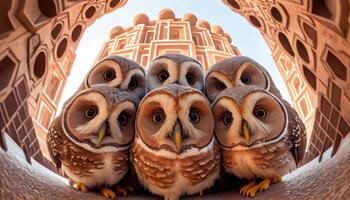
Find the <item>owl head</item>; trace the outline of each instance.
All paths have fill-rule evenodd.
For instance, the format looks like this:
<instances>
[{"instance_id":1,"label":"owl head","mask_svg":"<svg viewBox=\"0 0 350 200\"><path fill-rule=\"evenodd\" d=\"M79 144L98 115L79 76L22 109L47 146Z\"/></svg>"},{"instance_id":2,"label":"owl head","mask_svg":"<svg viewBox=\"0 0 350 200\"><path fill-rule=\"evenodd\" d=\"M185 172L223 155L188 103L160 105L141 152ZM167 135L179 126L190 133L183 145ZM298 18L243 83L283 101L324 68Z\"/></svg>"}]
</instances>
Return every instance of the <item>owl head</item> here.
<instances>
[{"instance_id":1,"label":"owl head","mask_svg":"<svg viewBox=\"0 0 350 200\"><path fill-rule=\"evenodd\" d=\"M142 66L135 62L126 58L119 56L110 56L103 59L90 70L87 75L79 90L82 90L93 86L104 85L121 89L126 91L132 94L140 99L145 95L146 89L146 85L145 72Z\"/></svg>"},{"instance_id":2,"label":"owl head","mask_svg":"<svg viewBox=\"0 0 350 200\"><path fill-rule=\"evenodd\" d=\"M117 88L102 86L94 86L78 93L67 101L60 116L62 124L62 129L69 139L79 146L93 152L104 152L129 146L134 137L134 125L138 102L138 99L132 95L124 91Z\"/></svg>"},{"instance_id":3,"label":"owl head","mask_svg":"<svg viewBox=\"0 0 350 200\"><path fill-rule=\"evenodd\" d=\"M209 68L207 73L205 82L206 92L210 101L214 101L214 100L224 89L228 88L232 88L242 86L253 86L264 89L281 98L281 96L278 90L275 86L273 82L271 77L266 69L252 59L244 56L234 56L234 57L220 61Z\"/></svg>"},{"instance_id":4,"label":"owl head","mask_svg":"<svg viewBox=\"0 0 350 200\"><path fill-rule=\"evenodd\" d=\"M156 150L163 150L167 152L172 152L178 154L185 152L191 149L202 149L210 143L213 137L214 123L212 114L210 104L205 95L199 90L176 84L171 84L164 87L156 89L147 94L140 104L136 119L136 134L142 141L146 145L150 148Z\"/></svg>"},{"instance_id":5,"label":"owl head","mask_svg":"<svg viewBox=\"0 0 350 200\"><path fill-rule=\"evenodd\" d=\"M219 142L223 147L232 148L251 148L256 147L277 141L286 136L288 129L288 114L285 105L273 94L263 89L255 87L238 87L234 88L229 88L223 91L212 104L212 108L215 122L215 134Z\"/></svg>"},{"instance_id":6,"label":"owl head","mask_svg":"<svg viewBox=\"0 0 350 200\"><path fill-rule=\"evenodd\" d=\"M196 60L190 57L178 54L164 54L154 59L147 69L147 83L148 91L170 84L176 83L177 84L195 88L202 91L204 90L204 75L201 64Z\"/></svg>"}]
</instances>

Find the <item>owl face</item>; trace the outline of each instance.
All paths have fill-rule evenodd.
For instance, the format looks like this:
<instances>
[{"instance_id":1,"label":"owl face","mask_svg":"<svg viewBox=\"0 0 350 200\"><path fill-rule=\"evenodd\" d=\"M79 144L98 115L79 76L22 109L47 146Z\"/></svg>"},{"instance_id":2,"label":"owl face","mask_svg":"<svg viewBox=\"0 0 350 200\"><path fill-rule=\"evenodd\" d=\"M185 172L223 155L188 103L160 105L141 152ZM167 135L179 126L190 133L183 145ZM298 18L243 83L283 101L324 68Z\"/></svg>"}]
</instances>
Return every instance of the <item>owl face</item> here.
<instances>
[{"instance_id":1,"label":"owl face","mask_svg":"<svg viewBox=\"0 0 350 200\"><path fill-rule=\"evenodd\" d=\"M172 84L165 87L154 90L146 95L146 96L142 101L139 108L136 119L136 130L138 135L147 146L153 149L160 150L164 150L176 153L181 153L192 148L202 148L209 144L213 136L214 123L209 101L207 99L201 92L195 89L176 84Z\"/></svg>"},{"instance_id":2,"label":"owl face","mask_svg":"<svg viewBox=\"0 0 350 200\"><path fill-rule=\"evenodd\" d=\"M288 118L285 106L281 101L272 94L262 89L251 87L238 87L224 90L215 101L212 106L215 122L215 133L220 144L225 147L229 148L238 147L249 148L258 146L279 140L282 136L286 134L287 128Z\"/></svg>"},{"instance_id":3,"label":"owl face","mask_svg":"<svg viewBox=\"0 0 350 200\"><path fill-rule=\"evenodd\" d=\"M190 57L178 54L165 54L160 56L154 60L147 69L147 83L148 91L170 84L175 83L186 86L190 87L195 88L202 91L204 90L204 74L201 66L199 62L194 59Z\"/></svg>"},{"instance_id":4,"label":"owl face","mask_svg":"<svg viewBox=\"0 0 350 200\"><path fill-rule=\"evenodd\" d=\"M252 86L264 89L269 90L271 83L271 79L268 74L266 70L260 65L253 60L247 57L241 56L237 56L221 61L215 64L210 68L206 77L206 92L210 100L214 101L215 99L224 89L242 86Z\"/></svg>"},{"instance_id":5,"label":"owl face","mask_svg":"<svg viewBox=\"0 0 350 200\"><path fill-rule=\"evenodd\" d=\"M104 85L112 87L119 88L128 92L134 95L140 99L145 95L146 89L146 84L145 73L142 66L131 60L118 56L111 56L104 59L95 66L88 74L84 82L84 88L88 88L92 86L100 85Z\"/></svg>"},{"instance_id":6,"label":"owl face","mask_svg":"<svg viewBox=\"0 0 350 200\"><path fill-rule=\"evenodd\" d=\"M99 86L100 87L94 87L81 91L66 104L61 116L62 116L63 129L68 137L78 145L90 149L107 149L110 147L119 147L128 146L131 142L134 136L134 124L137 107L137 102L136 98L127 93L116 88L112 88Z\"/></svg>"}]
</instances>

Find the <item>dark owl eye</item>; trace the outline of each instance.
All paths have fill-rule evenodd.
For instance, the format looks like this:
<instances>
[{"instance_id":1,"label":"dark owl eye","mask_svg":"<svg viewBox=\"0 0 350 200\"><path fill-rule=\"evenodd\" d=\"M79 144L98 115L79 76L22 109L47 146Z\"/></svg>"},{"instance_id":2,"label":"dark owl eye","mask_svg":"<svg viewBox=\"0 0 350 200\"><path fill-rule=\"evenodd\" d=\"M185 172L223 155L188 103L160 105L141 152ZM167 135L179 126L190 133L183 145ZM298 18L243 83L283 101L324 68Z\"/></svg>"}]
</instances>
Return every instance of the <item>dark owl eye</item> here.
<instances>
[{"instance_id":1,"label":"dark owl eye","mask_svg":"<svg viewBox=\"0 0 350 200\"><path fill-rule=\"evenodd\" d=\"M254 114L257 118L261 120L265 118L267 114L267 111L263 108L259 107L259 108L254 109Z\"/></svg>"},{"instance_id":2,"label":"dark owl eye","mask_svg":"<svg viewBox=\"0 0 350 200\"><path fill-rule=\"evenodd\" d=\"M103 76L105 80L110 81L114 79L115 77L114 73L110 70L108 70L104 72Z\"/></svg>"},{"instance_id":3,"label":"dark owl eye","mask_svg":"<svg viewBox=\"0 0 350 200\"><path fill-rule=\"evenodd\" d=\"M163 122L165 118L162 112L155 112L153 115L152 120L154 123L159 124Z\"/></svg>"},{"instance_id":4,"label":"dark owl eye","mask_svg":"<svg viewBox=\"0 0 350 200\"><path fill-rule=\"evenodd\" d=\"M225 89L226 89L226 88L225 84L219 81L216 85L217 90L222 91Z\"/></svg>"},{"instance_id":5,"label":"dark owl eye","mask_svg":"<svg viewBox=\"0 0 350 200\"><path fill-rule=\"evenodd\" d=\"M195 110L190 110L189 117L189 118L191 122L196 124L200 121L200 117L199 113Z\"/></svg>"},{"instance_id":6,"label":"dark owl eye","mask_svg":"<svg viewBox=\"0 0 350 200\"><path fill-rule=\"evenodd\" d=\"M130 83L129 81L128 88L131 90L135 90L133 89L137 88L138 84L135 78L134 77L130 79Z\"/></svg>"},{"instance_id":7,"label":"dark owl eye","mask_svg":"<svg viewBox=\"0 0 350 200\"><path fill-rule=\"evenodd\" d=\"M189 83L187 84L193 85L195 82L195 77L191 74L187 74L186 77L186 81Z\"/></svg>"},{"instance_id":8,"label":"dark owl eye","mask_svg":"<svg viewBox=\"0 0 350 200\"><path fill-rule=\"evenodd\" d=\"M170 74L166 71L161 71L158 75L158 79L162 82L164 82L168 79L169 75Z\"/></svg>"},{"instance_id":9,"label":"dark owl eye","mask_svg":"<svg viewBox=\"0 0 350 200\"><path fill-rule=\"evenodd\" d=\"M87 119L91 119L95 117L97 114L97 110L94 108L89 108L85 111L84 115Z\"/></svg>"},{"instance_id":10,"label":"dark owl eye","mask_svg":"<svg viewBox=\"0 0 350 200\"><path fill-rule=\"evenodd\" d=\"M127 113L123 111L123 113L122 111L118 117L118 121L119 125L124 126L128 123L129 119L129 117Z\"/></svg>"},{"instance_id":11,"label":"dark owl eye","mask_svg":"<svg viewBox=\"0 0 350 200\"><path fill-rule=\"evenodd\" d=\"M228 125L232 123L233 120L232 115L230 112L226 112L223 117L223 121L224 125Z\"/></svg>"},{"instance_id":12,"label":"dark owl eye","mask_svg":"<svg viewBox=\"0 0 350 200\"><path fill-rule=\"evenodd\" d=\"M246 74L242 74L240 79L242 83L246 84L246 85L251 83L251 76Z\"/></svg>"}]
</instances>

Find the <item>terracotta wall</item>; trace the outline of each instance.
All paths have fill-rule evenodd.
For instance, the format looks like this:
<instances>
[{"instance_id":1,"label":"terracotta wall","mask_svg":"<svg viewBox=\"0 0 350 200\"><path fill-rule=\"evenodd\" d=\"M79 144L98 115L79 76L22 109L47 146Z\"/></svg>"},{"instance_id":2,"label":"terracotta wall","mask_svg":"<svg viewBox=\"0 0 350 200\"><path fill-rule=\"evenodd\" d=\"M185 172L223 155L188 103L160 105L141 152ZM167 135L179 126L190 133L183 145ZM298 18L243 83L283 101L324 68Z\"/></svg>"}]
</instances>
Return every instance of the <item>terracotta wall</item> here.
<instances>
[{"instance_id":1,"label":"terracotta wall","mask_svg":"<svg viewBox=\"0 0 350 200\"><path fill-rule=\"evenodd\" d=\"M133 26L124 28L119 26L114 27L110 32L110 40L106 41L95 62L97 62L104 57L111 55L118 55L126 57L135 61L146 67L153 59L162 54L167 53L180 53L195 58L200 61L205 72L208 67L221 60L240 54L239 50L232 44L232 38L218 25L210 25L210 23L204 20L198 20L194 14L188 13L181 18L176 17L174 12L169 9L164 9L159 12L157 20L150 20L146 14L139 14L134 17L133 22Z\"/></svg>"}]
</instances>

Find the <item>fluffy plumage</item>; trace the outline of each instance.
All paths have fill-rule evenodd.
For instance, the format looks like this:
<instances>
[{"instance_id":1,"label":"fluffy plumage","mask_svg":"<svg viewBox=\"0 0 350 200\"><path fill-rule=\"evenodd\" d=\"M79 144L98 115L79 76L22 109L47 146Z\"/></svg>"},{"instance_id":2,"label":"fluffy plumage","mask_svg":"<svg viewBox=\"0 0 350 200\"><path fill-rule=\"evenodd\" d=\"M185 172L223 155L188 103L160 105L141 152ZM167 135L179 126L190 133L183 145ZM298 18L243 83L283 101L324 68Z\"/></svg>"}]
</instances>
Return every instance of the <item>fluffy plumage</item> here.
<instances>
[{"instance_id":1,"label":"fluffy plumage","mask_svg":"<svg viewBox=\"0 0 350 200\"><path fill-rule=\"evenodd\" d=\"M199 90L204 91L204 75L201 64L196 60L190 57L184 55L178 54L164 54L154 59L147 69L147 85L148 91L170 84L176 83L182 85L198 89Z\"/></svg>"},{"instance_id":2,"label":"fluffy plumage","mask_svg":"<svg viewBox=\"0 0 350 200\"><path fill-rule=\"evenodd\" d=\"M266 90L270 92L278 97L282 97L279 91L276 87L270 75L266 69L258 63L252 59L244 56L234 56L234 57L223 60L215 64L209 68L206 76L205 83L206 93L210 101L214 101L215 98L219 95L221 91L227 88L232 88L242 86L253 86L261 88Z\"/></svg>"},{"instance_id":3,"label":"fluffy plumage","mask_svg":"<svg viewBox=\"0 0 350 200\"><path fill-rule=\"evenodd\" d=\"M115 56L109 56L103 59L92 68L87 74L85 78L78 91L78 92L87 88L94 86L103 85L118 88L126 91L132 94L140 99L145 95L146 91L146 81L144 68L140 65L134 61L123 57L113 55Z\"/></svg>"},{"instance_id":4,"label":"fluffy plumage","mask_svg":"<svg viewBox=\"0 0 350 200\"><path fill-rule=\"evenodd\" d=\"M254 87L237 87L224 90L216 99L212 105L215 121L215 133L222 148L222 153L223 165L226 171L234 174L238 177L253 180L256 178L271 179L285 175L295 169L302 161L305 152L306 144L306 140L305 127L294 109L285 101L280 99L271 93L260 88ZM255 196L254 192L250 191L250 196Z\"/></svg>"},{"instance_id":5,"label":"fluffy plumage","mask_svg":"<svg viewBox=\"0 0 350 200\"><path fill-rule=\"evenodd\" d=\"M213 185L216 178L218 178L220 169L220 154L213 132L214 125L209 102L201 92L193 88L172 84L165 87L154 90L146 95L140 104L136 120L136 138L132 148L132 162L141 184L147 189L153 193L162 196L166 199L178 199L181 195L198 193ZM179 145L176 141L181 141Z\"/></svg>"},{"instance_id":6,"label":"fluffy plumage","mask_svg":"<svg viewBox=\"0 0 350 200\"><path fill-rule=\"evenodd\" d=\"M62 169L65 174L75 183L81 183L90 188L102 186L109 186L116 183L122 178L129 168L129 148L134 136L134 121L138 103L138 99L124 91L115 88L99 86L87 89L80 92L66 102L65 106L60 115L51 124L47 137L47 146L52 159L57 168ZM102 142L98 142L100 133L102 128L105 128L105 134L102 138ZM91 121L93 121L87 128L83 128ZM92 112L91 108L95 109L94 113L88 113L87 111Z\"/></svg>"}]
</instances>

